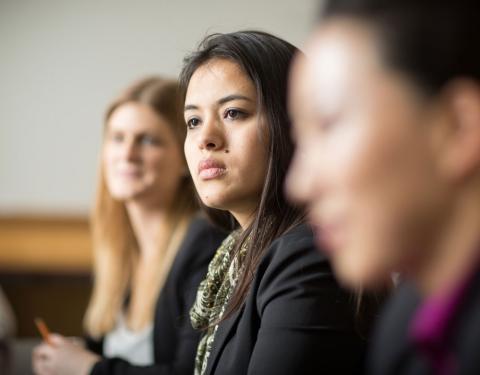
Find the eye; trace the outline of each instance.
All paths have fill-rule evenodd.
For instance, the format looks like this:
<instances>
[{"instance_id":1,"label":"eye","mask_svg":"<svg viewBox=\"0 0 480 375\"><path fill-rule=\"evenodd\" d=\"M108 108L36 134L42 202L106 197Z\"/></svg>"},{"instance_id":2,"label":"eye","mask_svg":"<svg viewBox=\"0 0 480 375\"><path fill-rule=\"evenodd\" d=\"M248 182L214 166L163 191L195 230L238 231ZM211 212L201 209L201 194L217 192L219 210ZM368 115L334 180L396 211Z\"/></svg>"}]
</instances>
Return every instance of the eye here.
<instances>
[{"instance_id":1,"label":"eye","mask_svg":"<svg viewBox=\"0 0 480 375\"><path fill-rule=\"evenodd\" d=\"M161 142L156 137L146 134L142 136L141 136L140 140L139 140L142 145L159 145Z\"/></svg>"},{"instance_id":2,"label":"eye","mask_svg":"<svg viewBox=\"0 0 480 375\"><path fill-rule=\"evenodd\" d=\"M200 124L200 120L198 118L194 117L193 117L187 120L187 126L189 129L193 129L199 125Z\"/></svg>"},{"instance_id":3,"label":"eye","mask_svg":"<svg viewBox=\"0 0 480 375\"><path fill-rule=\"evenodd\" d=\"M225 112L224 117L231 120L235 120L241 118L242 116L246 116L244 112L237 109L227 109Z\"/></svg>"},{"instance_id":4,"label":"eye","mask_svg":"<svg viewBox=\"0 0 480 375\"><path fill-rule=\"evenodd\" d=\"M115 133L111 133L108 138L109 138L109 140L115 143L121 143L124 139L124 138L123 134L116 132Z\"/></svg>"}]
</instances>

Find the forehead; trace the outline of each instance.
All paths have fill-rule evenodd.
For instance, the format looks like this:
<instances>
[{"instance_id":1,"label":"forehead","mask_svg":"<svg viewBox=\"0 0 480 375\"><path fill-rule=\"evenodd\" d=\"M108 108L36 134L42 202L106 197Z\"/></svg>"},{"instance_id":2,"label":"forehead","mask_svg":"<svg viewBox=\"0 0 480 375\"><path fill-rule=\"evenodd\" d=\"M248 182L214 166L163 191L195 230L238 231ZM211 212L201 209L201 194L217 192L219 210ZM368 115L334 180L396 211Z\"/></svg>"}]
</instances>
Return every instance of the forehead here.
<instances>
[{"instance_id":1,"label":"forehead","mask_svg":"<svg viewBox=\"0 0 480 375\"><path fill-rule=\"evenodd\" d=\"M234 94L241 94L252 99L256 99L256 90L254 84L250 78L237 63L227 59L220 59L216 58L208 61L197 69L192 76L189 82L186 95L186 104L202 105L211 104L223 97Z\"/></svg>"},{"instance_id":2,"label":"forehead","mask_svg":"<svg viewBox=\"0 0 480 375\"><path fill-rule=\"evenodd\" d=\"M112 130L139 131L147 130L164 131L168 132L170 130L166 120L155 112L152 108L145 104L133 102L127 102L117 107L111 114L107 121L107 129Z\"/></svg>"},{"instance_id":3,"label":"forehead","mask_svg":"<svg viewBox=\"0 0 480 375\"><path fill-rule=\"evenodd\" d=\"M300 104L315 101L326 107L330 107L331 103L340 100L341 96L367 82L372 77L379 66L379 53L376 42L373 37L373 33L367 26L351 20L341 19L332 19L319 26L307 44L305 50L305 56L298 56L293 67L291 79L291 84L293 96Z\"/></svg>"}]
</instances>

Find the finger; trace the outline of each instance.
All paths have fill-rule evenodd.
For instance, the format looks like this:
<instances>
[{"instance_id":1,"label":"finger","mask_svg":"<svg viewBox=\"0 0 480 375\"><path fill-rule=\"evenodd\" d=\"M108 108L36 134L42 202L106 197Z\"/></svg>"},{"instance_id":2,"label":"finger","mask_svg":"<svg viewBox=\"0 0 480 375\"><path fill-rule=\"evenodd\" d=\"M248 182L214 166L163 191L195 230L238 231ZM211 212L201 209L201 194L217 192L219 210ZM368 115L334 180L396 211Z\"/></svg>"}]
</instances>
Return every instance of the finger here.
<instances>
[{"instance_id":1,"label":"finger","mask_svg":"<svg viewBox=\"0 0 480 375\"><path fill-rule=\"evenodd\" d=\"M49 340L51 345L55 346L59 346L64 344L69 341L63 336L55 333L53 333L49 335Z\"/></svg>"},{"instance_id":2,"label":"finger","mask_svg":"<svg viewBox=\"0 0 480 375\"><path fill-rule=\"evenodd\" d=\"M45 344L43 344L36 346L32 351L33 357L38 358L40 358L46 355L45 351L47 348Z\"/></svg>"},{"instance_id":3,"label":"finger","mask_svg":"<svg viewBox=\"0 0 480 375\"><path fill-rule=\"evenodd\" d=\"M68 338L70 342L71 343L78 347L84 348L85 346L84 340L82 338L78 337L70 337Z\"/></svg>"},{"instance_id":4,"label":"finger","mask_svg":"<svg viewBox=\"0 0 480 375\"><path fill-rule=\"evenodd\" d=\"M42 369L42 364L40 360L36 360L32 361L32 370L35 375L40 375L42 374L41 367Z\"/></svg>"},{"instance_id":5,"label":"finger","mask_svg":"<svg viewBox=\"0 0 480 375\"><path fill-rule=\"evenodd\" d=\"M49 345L50 344L43 343L36 348L34 349L36 354L41 357L45 359L50 359L54 357L58 351L58 347Z\"/></svg>"},{"instance_id":6,"label":"finger","mask_svg":"<svg viewBox=\"0 0 480 375\"><path fill-rule=\"evenodd\" d=\"M32 368L33 372L37 375L48 375L51 373L48 362L48 361L44 359L46 358L40 357L36 359L38 360L33 361L32 364Z\"/></svg>"},{"instance_id":7,"label":"finger","mask_svg":"<svg viewBox=\"0 0 480 375\"><path fill-rule=\"evenodd\" d=\"M37 355L42 357L49 356L52 354L52 348L50 345L43 343L45 344L38 345L35 349L34 347L33 352Z\"/></svg>"},{"instance_id":8,"label":"finger","mask_svg":"<svg viewBox=\"0 0 480 375\"><path fill-rule=\"evenodd\" d=\"M45 367L51 359L51 355L49 353L47 345L43 346L45 347L39 346L33 349L32 354L32 365L37 372L44 372Z\"/></svg>"},{"instance_id":9,"label":"finger","mask_svg":"<svg viewBox=\"0 0 480 375\"><path fill-rule=\"evenodd\" d=\"M43 356L42 357L41 352L38 351L37 348L36 348L32 350L32 363L35 363L42 360Z\"/></svg>"}]
</instances>

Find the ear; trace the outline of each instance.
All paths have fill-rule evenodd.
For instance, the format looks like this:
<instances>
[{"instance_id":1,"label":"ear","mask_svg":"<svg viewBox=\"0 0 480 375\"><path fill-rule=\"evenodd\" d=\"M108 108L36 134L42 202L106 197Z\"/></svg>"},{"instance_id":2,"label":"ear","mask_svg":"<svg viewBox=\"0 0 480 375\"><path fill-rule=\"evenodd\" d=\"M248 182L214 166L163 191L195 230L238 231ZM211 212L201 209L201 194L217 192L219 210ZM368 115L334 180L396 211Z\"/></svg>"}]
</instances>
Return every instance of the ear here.
<instances>
[{"instance_id":1,"label":"ear","mask_svg":"<svg viewBox=\"0 0 480 375\"><path fill-rule=\"evenodd\" d=\"M444 170L450 178L457 180L461 180L480 171L480 84L472 80L460 79L449 84L444 92L444 98L448 115L449 131L449 140L444 159Z\"/></svg>"}]
</instances>

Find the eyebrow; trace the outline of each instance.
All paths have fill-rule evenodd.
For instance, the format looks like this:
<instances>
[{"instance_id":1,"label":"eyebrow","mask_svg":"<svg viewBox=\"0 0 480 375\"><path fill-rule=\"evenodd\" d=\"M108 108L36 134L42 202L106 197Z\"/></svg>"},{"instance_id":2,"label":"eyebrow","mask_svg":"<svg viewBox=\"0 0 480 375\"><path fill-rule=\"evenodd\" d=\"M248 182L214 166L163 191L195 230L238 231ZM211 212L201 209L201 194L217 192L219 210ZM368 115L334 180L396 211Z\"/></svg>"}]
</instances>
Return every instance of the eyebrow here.
<instances>
[{"instance_id":1,"label":"eyebrow","mask_svg":"<svg viewBox=\"0 0 480 375\"><path fill-rule=\"evenodd\" d=\"M246 96L238 94L233 94L222 98L217 101L218 102L216 103L221 105L231 101L238 100L243 100L251 102L253 102L254 101L250 98ZM184 108L184 111L193 110L197 110L200 108L196 105L190 104L186 104Z\"/></svg>"}]
</instances>

